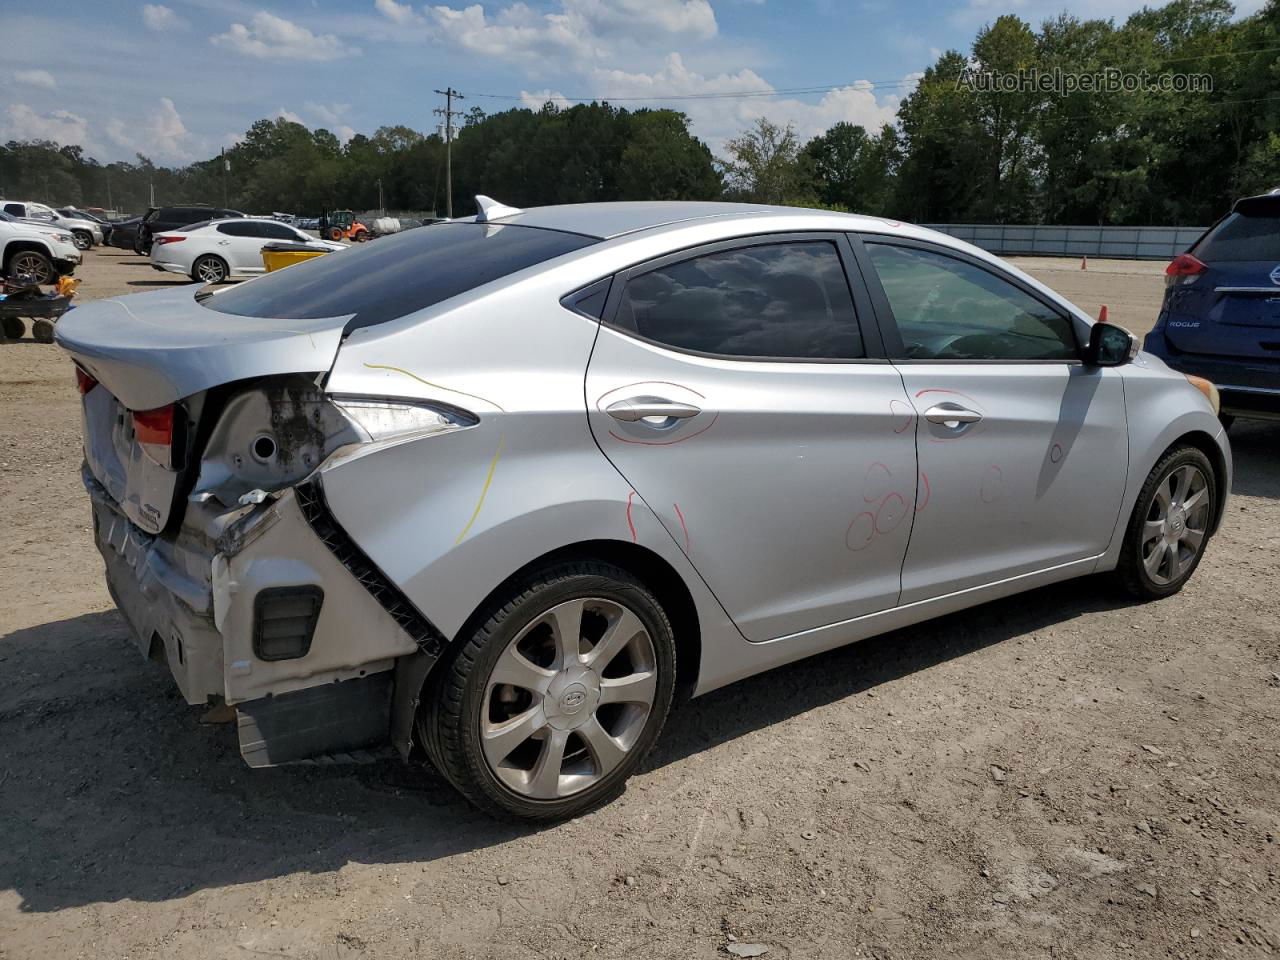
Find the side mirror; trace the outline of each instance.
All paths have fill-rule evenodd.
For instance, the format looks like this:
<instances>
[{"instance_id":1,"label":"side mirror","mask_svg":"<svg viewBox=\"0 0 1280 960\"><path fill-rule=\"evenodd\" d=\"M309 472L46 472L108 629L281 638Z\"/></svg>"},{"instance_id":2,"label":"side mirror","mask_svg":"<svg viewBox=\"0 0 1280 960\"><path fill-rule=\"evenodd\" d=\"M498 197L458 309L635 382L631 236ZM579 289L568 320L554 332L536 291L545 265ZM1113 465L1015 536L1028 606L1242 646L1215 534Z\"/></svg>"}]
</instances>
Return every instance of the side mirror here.
<instances>
[{"instance_id":1,"label":"side mirror","mask_svg":"<svg viewBox=\"0 0 1280 960\"><path fill-rule=\"evenodd\" d=\"M1140 348L1139 340L1131 333L1122 327L1106 322L1098 322L1092 326L1084 357L1086 363L1097 366L1112 367L1127 364L1135 358Z\"/></svg>"}]
</instances>

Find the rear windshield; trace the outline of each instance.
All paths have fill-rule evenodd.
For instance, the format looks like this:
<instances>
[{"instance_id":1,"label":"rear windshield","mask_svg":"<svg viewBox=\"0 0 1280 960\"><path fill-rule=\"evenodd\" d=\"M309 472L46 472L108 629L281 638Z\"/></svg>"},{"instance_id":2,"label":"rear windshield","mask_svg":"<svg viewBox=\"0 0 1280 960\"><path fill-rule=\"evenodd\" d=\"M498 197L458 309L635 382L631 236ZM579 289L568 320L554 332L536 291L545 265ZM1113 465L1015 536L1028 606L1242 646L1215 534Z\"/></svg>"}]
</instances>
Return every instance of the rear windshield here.
<instances>
[{"instance_id":1,"label":"rear windshield","mask_svg":"<svg viewBox=\"0 0 1280 960\"><path fill-rule=\"evenodd\" d=\"M1194 249L1195 256L1206 263L1246 261L1280 261L1280 215L1249 215L1236 212L1229 215L1211 231Z\"/></svg>"},{"instance_id":2,"label":"rear windshield","mask_svg":"<svg viewBox=\"0 0 1280 960\"><path fill-rule=\"evenodd\" d=\"M346 330L383 323L443 301L494 280L597 242L595 238L564 232L514 225L450 223L412 230L325 255L258 278L202 300L204 307L224 313L261 318L308 319L354 315Z\"/></svg>"}]
</instances>

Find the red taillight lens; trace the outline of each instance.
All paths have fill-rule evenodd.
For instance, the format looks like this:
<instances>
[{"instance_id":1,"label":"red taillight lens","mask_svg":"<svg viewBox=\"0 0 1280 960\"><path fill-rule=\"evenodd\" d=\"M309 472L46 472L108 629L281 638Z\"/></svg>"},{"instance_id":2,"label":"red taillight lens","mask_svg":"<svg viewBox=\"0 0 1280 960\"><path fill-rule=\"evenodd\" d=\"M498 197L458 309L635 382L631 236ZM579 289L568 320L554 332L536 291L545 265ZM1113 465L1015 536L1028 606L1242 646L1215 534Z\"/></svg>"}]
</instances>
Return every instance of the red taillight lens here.
<instances>
[{"instance_id":1,"label":"red taillight lens","mask_svg":"<svg viewBox=\"0 0 1280 960\"><path fill-rule=\"evenodd\" d=\"M1208 267L1192 254L1184 253L1174 258L1166 268L1166 285L1194 282L1197 277L1206 271Z\"/></svg>"},{"instance_id":2,"label":"red taillight lens","mask_svg":"<svg viewBox=\"0 0 1280 960\"><path fill-rule=\"evenodd\" d=\"M186 237L170 236L160 236L155 239L155 242L159 245L163 245L185 241Z\"/></svg>"},{"instance_id":3,"label":"red taillight lens","mask_svg":"<svg viewBox=\"0 0 1280 960\"><path fill-rule=\"evenodd\" d=\"M76 378L79 394L83 396L90 392L99 382L80 367L76 366L75 370L76 374Z\"/></svg>"},{"instance_id":4,"label":"red taillight lens","mask_svg":"<svg viewBox=\"0 0 1280 960\"><path fill-rule=\"evenodd\" d=\"M173 462L174 417L175 408L172 404L165 407L133 412L134 437L144 452L156 465L172 470Z\"/></svg>"}]
</instances>

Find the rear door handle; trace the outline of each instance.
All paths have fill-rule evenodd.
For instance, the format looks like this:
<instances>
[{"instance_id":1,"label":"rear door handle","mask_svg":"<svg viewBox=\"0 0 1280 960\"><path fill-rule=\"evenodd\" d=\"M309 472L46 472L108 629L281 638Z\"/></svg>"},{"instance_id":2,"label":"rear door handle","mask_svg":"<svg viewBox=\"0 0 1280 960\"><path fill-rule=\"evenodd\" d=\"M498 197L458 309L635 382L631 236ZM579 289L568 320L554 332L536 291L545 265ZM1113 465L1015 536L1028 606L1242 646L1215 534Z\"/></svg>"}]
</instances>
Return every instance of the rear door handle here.
<instances>
[{"instance_id":1,"label":"rear door handle","mask_svg":"<svg viewBox=\"0 0 1280 960\"><path fill-rule=\"evenodd\" d=\"M954 403L944 402L931 407L925 411L925 417L930 423L946 425L957 425L963 423L974 423L983 419L982 414L968 409Z\"/></svg>"},{"instance_id":2,"label":"rear door handle","mask_svg":"<svg viewBox=\"0 0 1280 960\"><path fill-rule=\"evenodd\" d=\"M689 404L672 401L664 398L644 396L619 400L606 407L606 412L615 419L626 422L634 422L652 418L686 419L694 416L702 411L699 407Z\"/></svg>"}]
</instances>

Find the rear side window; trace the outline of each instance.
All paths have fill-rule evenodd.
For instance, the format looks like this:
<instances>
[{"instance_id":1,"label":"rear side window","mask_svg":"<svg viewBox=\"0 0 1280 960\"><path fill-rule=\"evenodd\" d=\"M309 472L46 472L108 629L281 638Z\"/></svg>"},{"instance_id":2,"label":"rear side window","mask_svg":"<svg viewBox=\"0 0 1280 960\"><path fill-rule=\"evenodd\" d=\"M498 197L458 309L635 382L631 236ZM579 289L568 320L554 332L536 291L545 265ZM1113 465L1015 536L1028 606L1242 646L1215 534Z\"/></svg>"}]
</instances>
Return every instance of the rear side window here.
<instances>
[{"instance_id":1,"label":"rear side window","mask_svg":"<svg viewBox=\"0 0 1280 960\"><path fill-rule=\"evenodd\" d=\"M835 244L823 241L801 241L757 245L712 253L653 270L628 281L614 324L643 338L681 350L745 358L810 360L860 358L865 356L851 296Z\"/></svg>"},{"instance_id":2,"label":"rear side window","mask_svg":"<svg viewBox=\"0 0 1280 960\"><path fill-rule=\"evenodd\" d=\"M216 231L225 235L241 237L251 237L262 236L256 224L240 222L230 222L216 225Z\"/></svg>"},{"instance_id":3,"label":"rear side window","mask_svg":"<svg viewBox=\"0 0 1280 960\"><path fill-rule=\"evenodd\" d=\"M20 203L9 203L4 205L4 212L16 217L20 217L24 215L24 209Z\"/></svg>"},{"instance_id":4,"label":"rear side window","mask_svg":"<svg viewBox=\"0 0 1280 960\"><path fill-rule=\"evenodd\" d=\"M598 242L595 238L564 232L514 225L451 223L424 230L408 231L301 263L263 276L202 301L206 308L229 314L275 319L306 319L354 315L347 330L386 322L441 302L489 282Z\"/></svg>"},{"instance_id":5,"label":"rear side window","mask_svg":"<svg viewBox=\"0 0 1280 960\"><path fill-rule=\"evenodd\" d=\"M1280 215L1249 215L1236 212L1229 215L1202 240L1193 250L1194 255L1205 263L1251 261L1280 261Z\"/></svg>"}]
</instances>

